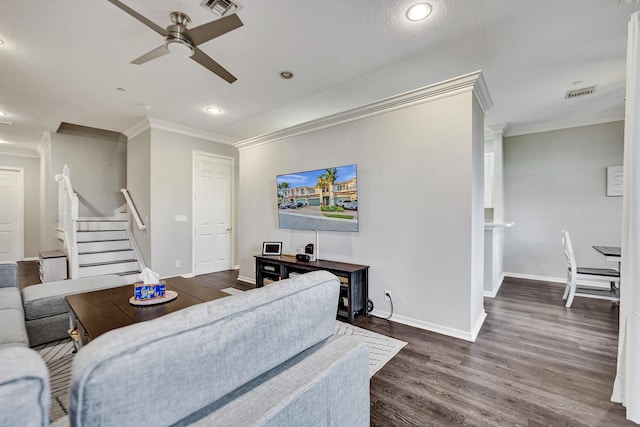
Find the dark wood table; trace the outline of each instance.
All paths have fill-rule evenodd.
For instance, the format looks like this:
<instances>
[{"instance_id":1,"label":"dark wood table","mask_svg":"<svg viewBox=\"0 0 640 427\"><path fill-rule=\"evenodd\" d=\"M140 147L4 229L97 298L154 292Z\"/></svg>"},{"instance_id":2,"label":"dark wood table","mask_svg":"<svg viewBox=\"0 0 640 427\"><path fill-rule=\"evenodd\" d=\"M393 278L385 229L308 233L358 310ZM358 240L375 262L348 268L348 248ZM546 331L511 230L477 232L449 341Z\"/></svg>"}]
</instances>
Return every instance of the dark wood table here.
<instances>
[{"instance_id":1,"label":"dark wood table","mask_svg":"<svg viewBox=\"0 0 640 427\"><path fill-rule=\"evenodd\" d=\"M197 282L197 280L178 277L164 279L167 290L177 291L178 295L176 299L156 305L138 306L130 304L129 299L134 295L134 286L130 285L66 296L66 299L71 309L70 314L71 329L77 328L79 346L85 344L102 334L111 330L144 321L154 319L173 312L201 303L229 296L229 294L206 286Z\"/></svg>"}]
</instances>

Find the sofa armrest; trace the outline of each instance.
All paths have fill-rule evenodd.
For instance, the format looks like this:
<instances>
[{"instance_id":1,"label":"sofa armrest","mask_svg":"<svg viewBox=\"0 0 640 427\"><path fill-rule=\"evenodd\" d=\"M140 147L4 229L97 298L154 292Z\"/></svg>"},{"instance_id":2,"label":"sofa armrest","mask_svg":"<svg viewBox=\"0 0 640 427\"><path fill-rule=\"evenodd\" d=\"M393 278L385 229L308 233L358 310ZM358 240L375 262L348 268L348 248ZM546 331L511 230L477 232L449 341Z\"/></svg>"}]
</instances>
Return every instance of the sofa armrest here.
<instances>
[{"instance_id":1,"label":"sofa armrest","mask_svg":"<svg viewBox=\"0 0 640 427\"><path fill-rule=\"evenodd\" d=\"M20 346L0 347L0 426L49 426L50 390L47 368L42 358L34 350Z\"/></svg>"},{"instance_id":2,"label":"sofa armrest","mask_svg":"<svg viewBox=\"0 0 640 427\"><path fill-rule=\"evenodd\" d=\"M0 287L18 287L18 274L17 263L13 262L0 262Z\"/></svg>"}]
</instances>

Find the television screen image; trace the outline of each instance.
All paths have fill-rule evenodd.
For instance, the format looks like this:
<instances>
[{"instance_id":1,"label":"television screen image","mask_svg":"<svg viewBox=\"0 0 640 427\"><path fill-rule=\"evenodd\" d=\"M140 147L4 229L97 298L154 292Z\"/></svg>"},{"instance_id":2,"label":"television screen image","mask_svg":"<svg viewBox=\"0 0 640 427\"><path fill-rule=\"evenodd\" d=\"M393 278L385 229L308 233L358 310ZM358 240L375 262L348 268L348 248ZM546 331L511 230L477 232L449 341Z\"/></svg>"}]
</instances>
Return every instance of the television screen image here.
<instances>
[{"instance_id":1,"label":"television screen image","mask_svg":"<svg viewBox=\"0 0 640 427\"><path fill-rule=\"evenodd\" d=\"M279 229L358 232L357 166L353 165L341 166L287 174L277 176L277 200Z\"/></svg>"}]
</instances>

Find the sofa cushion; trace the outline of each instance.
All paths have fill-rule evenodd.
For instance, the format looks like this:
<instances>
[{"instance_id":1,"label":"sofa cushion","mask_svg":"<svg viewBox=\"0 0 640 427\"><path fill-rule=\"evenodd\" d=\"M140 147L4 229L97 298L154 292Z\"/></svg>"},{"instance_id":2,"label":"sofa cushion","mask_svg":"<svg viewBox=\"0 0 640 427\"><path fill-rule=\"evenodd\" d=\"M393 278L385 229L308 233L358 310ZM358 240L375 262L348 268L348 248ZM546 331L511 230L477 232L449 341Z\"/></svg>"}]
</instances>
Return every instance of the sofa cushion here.
<instances>
[{"instance_id":1,"label":"sofa cushion","mask_svg":"<svg viewBox=\"0 0 640 427\"><path fill-rule=\"evenodd\" d=\"M17 263L13 262L2 262L0 265L0 287L17 287L18 285Z\"/></svg>"},{"instance_id":2,"label":"sofa cushion","mask_svg":"<svg viewBox=\"0 0 640 427\"><path fill-rule=\"evenodd\" d=\"M369 389L369 362L367 345L352 336L334 336L312 347L252 381L181 421L173 426L224 426L245 427L258 425L275 427L292 425L319 426L339 425L352 427L369 426L370 416Z\"/></svg>"},{"instance_id":3,"label":"sofa cushion","mask_svg":"<svg viewBox=\"0 0 640 427\"><path fill-rule=\"evenodd\" d=\"M84 346L77 354L73 366L70 400L70 419L72 425L170 425L210 404L228 393L332 335L334 330L339 288L339 280L329 272L318 271L230 297L196 305L153 320L110 331Z\"/></svg>"},{"instance_id":4,"label":"sofa cushion","mask_svg":"<svg viewBox=\"0 0 640 427\"><path fill-rule=\"evenodd\" d=\"M19 289L15 287L6 287L4 288L0 288L0 310L12 308L13 309L22 308L22 300Z\"/></svg>"},{"instance_id":5,"label":"sofa cushion","mask_svg":"<svg viewBox=\"0 0 640 427\"><path fill-rule=\"evenodd\" d=\"M28 348L16 346L0 348L0 404L0 426L39 426L43 427L49 425L50 396L48 373L45 363L38 353Z\"/></svg>"},{"instance_id":6,"label":"sofa cushion","mask_svg":"<svg viewBox=\"0 0 640 427\"><path fill-rule=\"evenodd\" d=\"M23 289L22 294L26 320L31 320L66 313L70 310L64 296L68 295L126 285L128 280L125 277L117 275L105 275L58 281L45 283L45 284L29 286Z\"/></svg>"},{"instance_id":7,"label":"sofa cushion","mask_svg":"<svg viewBox=\"0 0 640 427\"><path fill-rule=\"evenodd\" d=\"M24 320L24 315L21 307L16 309L8 309L0 310L0 325L3 325L0 329L0 347L14 346L16 345L29 346L29 343Z\"/></svg>"}]
</instances>

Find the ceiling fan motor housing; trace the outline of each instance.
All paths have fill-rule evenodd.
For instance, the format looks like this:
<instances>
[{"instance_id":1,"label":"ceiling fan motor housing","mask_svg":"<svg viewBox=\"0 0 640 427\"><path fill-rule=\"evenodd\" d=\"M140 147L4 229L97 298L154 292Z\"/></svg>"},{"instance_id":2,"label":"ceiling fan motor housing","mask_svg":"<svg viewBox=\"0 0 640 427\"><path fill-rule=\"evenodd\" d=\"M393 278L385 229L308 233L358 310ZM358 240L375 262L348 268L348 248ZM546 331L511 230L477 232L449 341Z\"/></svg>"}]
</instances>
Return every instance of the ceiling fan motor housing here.
<instances>
[{"instance_id":1,"label":"ceiling fan motor housing","mask_svg":"<svg viewBox=\"0 0 640 427\"><path fill-rule=\"evenodd\" d=\"M187 36L183 34L186 29L186 25L191 22L190 18L185 14L180 12L172 12L170 15L171 20L174 24L167 27L168 34L165 41L165 44L168 50L173 54L186 57L191 57L195 51L192 43Z\"/></svg>"}]
</instances>

